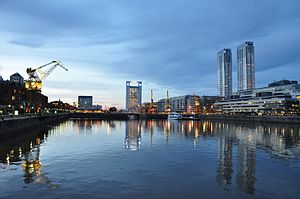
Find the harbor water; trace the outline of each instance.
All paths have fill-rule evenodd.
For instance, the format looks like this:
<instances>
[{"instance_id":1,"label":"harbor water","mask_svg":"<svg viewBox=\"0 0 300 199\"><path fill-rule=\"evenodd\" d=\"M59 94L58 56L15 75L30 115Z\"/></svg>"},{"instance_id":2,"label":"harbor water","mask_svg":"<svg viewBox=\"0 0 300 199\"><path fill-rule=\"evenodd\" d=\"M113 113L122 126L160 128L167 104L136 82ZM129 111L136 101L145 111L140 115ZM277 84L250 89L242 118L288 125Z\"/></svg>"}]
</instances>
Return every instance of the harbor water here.
<instances>
[{"instance_id":1,"label":"harbor water","mask_svg":"<svg viewBox=\"0 0 300 199\"><path fill-rule=\"evenodd\" d=\"M272 198L299 199L300 193L300 126L287 125L283 124L194 121L142 120L115 121L111 120L71 119L58 125L32 130L20 136L0 141L0 198L73 198L157 198Z\"/></svg>"}]
</instances>

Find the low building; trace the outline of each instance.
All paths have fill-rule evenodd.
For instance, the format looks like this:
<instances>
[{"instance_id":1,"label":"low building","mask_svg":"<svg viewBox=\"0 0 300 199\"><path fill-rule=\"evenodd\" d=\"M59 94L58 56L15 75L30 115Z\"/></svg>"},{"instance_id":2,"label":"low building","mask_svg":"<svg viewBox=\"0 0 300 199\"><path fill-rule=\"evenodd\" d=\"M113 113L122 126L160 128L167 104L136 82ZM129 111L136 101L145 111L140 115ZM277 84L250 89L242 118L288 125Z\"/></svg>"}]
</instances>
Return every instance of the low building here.
<instances>
[{"instance_id":1,"label":"low building","mask_svg":"<svg viewBox=\"0 0 300 199\"><path fill-rule=\"evenodd\" d=\"M9 81L1 81L0 84L0 104L2 107L6 107L7 111L3 111L7 113L8 109L15 110L20 110L20 112L22 112L21 109L23 109L23 113L25 108L27 100L26 99L26 89L23 87L19 85L16 85L16 84Z\"/></svg>"},{"instance_id":2,"label":"low building","mask_svg":"<svg viewBox=\"0 0 300 199\"><path fill-rule=\"evenodd\" d=\"M43 108L46 108L48 104L48 98L39 92L27 90L24 86L14 81L1 81L0 84L0 104L2 108L4 113L12 112L14 110L18 110L20 114L21 113L28 112L41 112Z\"/></svg>"},{"instance_id":3,"label":"low building","mask_svg":"<svg viewBox=\"0 0 300 199\"><path fill-rule=\"evenodd\" d=\"M226 113L233 113L264 114L272 115L275 114L290 115L299 114L300 86L297 81L282 80L280 81L274 82L265 87L252 90L242 91L239 92L239 95L229 100L225 100L215 103L215 105L221 112Z\"/></svg>"},{"instance_id":4,"label":"low building","mask_svg":"<svg viewBox=\"0 0 300 199\"><path fill-rule=\"evenodd\" d=\"M49 107L50 111L67 111L74 110L77 108L67 103L61 102L63 101L57 100L59 101L53 101L49 103Z\"/></svg>"},{"instance_id":5,"label":"low building","mask_svg":"<svg viewBox=\"0 0 300 199\"><path fill-rule=\"evenodd\" d=\"M98 111L102 110L102 105L96 104L97 105L92 105L92 110L98 110Z\"/></svg>"},{"instance_id":6,"label":"low building","mask_svg":"<svg viewBox=\"0 0 300 199\"><path fill-rule=\"evenodd\" d=\"M78 109L83 110L92 110L93 108L93 97L91 96L78 96Z\"/></svg>"},{"instance_id":7,"label":"low building","mask_svg":"<svg viewBox=\"0 0 300 199\"><path fill-rule=\"evenodd\" d=\"M18 73L14 73L14 74L10 76L10 82L13 83L21 85L24 85L24 78Z\"/></svg>"},{"instance_id":8,"label":"low building","mask_svg":"<svg viewBox=\"0 0 300 199\"><path fill-rule=\"evenodd\" d=\"M173 112L184 113L191 114L195 114L199 113L200 109L200 100L199 96L195 95L183 95L185 96L181 96L162 99L157 102L157 112L159 113L167 112L168 100L170 104L170 111Z\"/></svg>"},{"instance_id":9,"label":"low building","mask_svg":"<svg viewBox=\"0 0 300 199\"><path fill-rule=\"evenodd\" d=\"M224 97L220 96L201 96L200 99L200 112L203 113L215 113L216 111L216 109L214 105L216 102L224 100Z\"/></svg>"}]
</instances>

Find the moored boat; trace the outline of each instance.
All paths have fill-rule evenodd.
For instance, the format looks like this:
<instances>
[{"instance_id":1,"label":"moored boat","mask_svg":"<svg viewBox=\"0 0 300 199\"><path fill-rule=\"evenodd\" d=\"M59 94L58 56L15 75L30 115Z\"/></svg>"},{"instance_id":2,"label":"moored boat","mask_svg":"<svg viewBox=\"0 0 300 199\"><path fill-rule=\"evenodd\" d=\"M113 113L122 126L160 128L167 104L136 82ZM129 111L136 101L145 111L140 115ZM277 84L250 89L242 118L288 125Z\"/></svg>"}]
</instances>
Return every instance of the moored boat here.
<instances>
[{"instance_id":1,"label":"moored boat","mask_svg":"<svg viewBox=\"0 0 300 199\"><path fill-rule=\"evenodd\" d=\"M174 112L170 112L168 115L168 119L171 120L179 120L183 118L181 114L179 113Z\"/></svg>"}]
</instances>

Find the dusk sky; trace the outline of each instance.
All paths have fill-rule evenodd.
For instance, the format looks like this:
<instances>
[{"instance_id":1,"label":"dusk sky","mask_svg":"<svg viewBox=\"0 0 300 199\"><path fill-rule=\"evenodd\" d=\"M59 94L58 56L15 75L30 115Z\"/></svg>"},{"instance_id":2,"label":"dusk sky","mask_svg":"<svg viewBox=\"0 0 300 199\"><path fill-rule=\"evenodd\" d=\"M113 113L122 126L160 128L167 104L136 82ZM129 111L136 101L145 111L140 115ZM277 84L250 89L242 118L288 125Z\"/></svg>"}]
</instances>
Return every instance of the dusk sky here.
<instances>
[{"instance_id":1,"label":"dusk sky","mask_svg":"<svg viewBox=\"0 0 300 199\"><path fill-rule=\"evenodd\" d=\"M78 95L93 95L95 104L99 104L124 108L125 100L125 81L130 80L138 80L143 82L143 102L150 101L150 90L153 89L155 101L165 97L168 89L171 96L190 94L207 95L217 95L217 69L216 60L217 52L223 48L231 48L233 53L233 90L237 91L236 58L236 47L244 41L253 41L255 46L256 78L256 87L262 87L273 81L283 79L300 80L300 0L286 0L282 1L272 0L178 0L158 1L132 0L98 1L76 0L69 1L53 0L44 1L38 0L0 0L0 75L7 80L11 74L18 72L27 80L26 68L39 66L54 60L60 60L69 71L58 68L43 82L43 93L49 97L49 101L58 100L71 103L77 100Z\"/></svg>"}]
</instances>

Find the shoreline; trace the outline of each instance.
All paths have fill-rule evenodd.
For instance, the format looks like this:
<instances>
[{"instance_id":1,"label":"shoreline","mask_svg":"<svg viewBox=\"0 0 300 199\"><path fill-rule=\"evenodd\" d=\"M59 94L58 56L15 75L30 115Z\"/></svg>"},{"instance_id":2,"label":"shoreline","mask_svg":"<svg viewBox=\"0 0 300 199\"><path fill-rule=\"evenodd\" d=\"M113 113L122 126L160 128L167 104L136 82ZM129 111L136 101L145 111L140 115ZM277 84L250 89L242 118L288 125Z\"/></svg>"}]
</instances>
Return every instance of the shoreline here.
<instances>
[{"instance_id":1,"label":"shoreline","mask_svg":"<svg viewBox=\"0 0 300 199\"><path fill-rule=\"evenodd\" d=\"M58 114L31 115L23 116L15 116L3 118L0 117L0 138L4 138L14 136L20 134L19 132L26 129L42 127L50 124L54 122L61 122L65 121L69 119L89 119L112 120L129 120L133 119L150 120L166 120L168 116L167 114L138 114L116 113L62 113ZM184 118L181 120L200 121L204 120L207 121L223 121L238 122L261 123L270 123L295 124L300 125L300 116L256 116L234 115L207 114L209 115L200 114L202 115L197 115L193 118L188 117L191 115L184 115Z\"/></svg>"}]
</instances>

